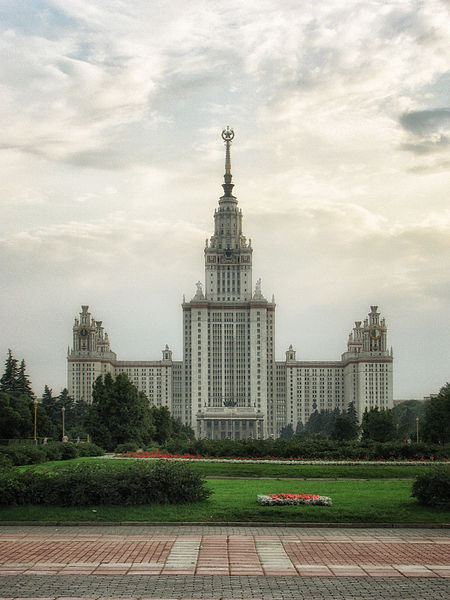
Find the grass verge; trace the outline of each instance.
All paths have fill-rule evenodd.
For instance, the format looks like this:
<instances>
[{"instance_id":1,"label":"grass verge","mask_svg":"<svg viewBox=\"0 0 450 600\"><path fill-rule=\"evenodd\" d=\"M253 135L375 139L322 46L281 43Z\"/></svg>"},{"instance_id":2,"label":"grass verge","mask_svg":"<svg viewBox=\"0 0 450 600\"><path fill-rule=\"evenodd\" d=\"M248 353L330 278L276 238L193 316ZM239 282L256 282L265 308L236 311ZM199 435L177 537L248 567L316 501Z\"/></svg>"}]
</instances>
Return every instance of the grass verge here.
<instances>
[{"instance_id":1,"label":"grass verge","mask_svg":"<svg viewBox=\"0 0 450 600\"><path fill-rule=\"evenodd\" d=\"M214 493L207 501L182 505L146 505L131 507L94 506L87 508L65 508L38 506L7 507L1 509L1 521L94 521L98 522L149 521L172 522L189 521L218 522L271 522L388 523L450 523L450 511L446 511L423 507L410 496L412 483L403 481L330 481L298 482L239 480L208 480L207 485ZM274 492L315 493L332 497L333 507L309 506L280 506L270 507L257 505L256 495Z\"/></svg>"}]
</instances>

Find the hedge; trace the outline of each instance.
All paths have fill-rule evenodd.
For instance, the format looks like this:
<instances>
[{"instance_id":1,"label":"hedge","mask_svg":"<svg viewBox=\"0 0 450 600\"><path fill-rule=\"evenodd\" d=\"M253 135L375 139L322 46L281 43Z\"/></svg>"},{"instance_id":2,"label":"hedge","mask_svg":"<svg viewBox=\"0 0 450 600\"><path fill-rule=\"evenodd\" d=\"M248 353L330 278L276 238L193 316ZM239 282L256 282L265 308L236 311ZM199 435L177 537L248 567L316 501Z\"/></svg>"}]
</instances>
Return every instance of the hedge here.
<instances>
[{"instance_id":1,"label":"hedge","mask_svg":"<svg viewBox=\"0 0 450 600\"><path fill-rule=\"evenodd\" d=\"M16 466L20 465L37 464L49 461L62 460L66 460L83 456L100 456L104 454L103 449L96 445L91 443L87 444L80 444L57 442L50 442L39 446L25 445L0 446L0 465L10 462Z\"/></svg>"},{"instance_id":2,"label":"hedge","mask_svg":"<svg viewBox=\"0 0 450 600\"><path fill-rule=\"evenodd\" d=\"M204 480L187 465L161 461L155 463L128 463L124 465L98 464L84 463L47 471L28 470L21 472L14 469L0 469L0 505L12 505L37 504L57 506L133 505L156 503L163 504L175 504L201 501L206 499L211 492L204 487Z\"/></svg>"},{"instance_id":3,"label":"hedge","mask_svg":"<svg viewBox=\"0 0 450 600\"><path fill-rule=\"evenodd\" d=\"M444 445L417 443L406 444L402 442L340 442L327 439L307 440L286 440L282 439L246 440L241 441L200 439L185 443L174 441L165 445L165 449L170 452L182 454L186 453L214 457L226 457L261 458L265 457L280 458L328 459L333 460L345 459L358 460L396 459L415 460L442 460L450 457L450 444Z\"/></svg>"}]
</instances>

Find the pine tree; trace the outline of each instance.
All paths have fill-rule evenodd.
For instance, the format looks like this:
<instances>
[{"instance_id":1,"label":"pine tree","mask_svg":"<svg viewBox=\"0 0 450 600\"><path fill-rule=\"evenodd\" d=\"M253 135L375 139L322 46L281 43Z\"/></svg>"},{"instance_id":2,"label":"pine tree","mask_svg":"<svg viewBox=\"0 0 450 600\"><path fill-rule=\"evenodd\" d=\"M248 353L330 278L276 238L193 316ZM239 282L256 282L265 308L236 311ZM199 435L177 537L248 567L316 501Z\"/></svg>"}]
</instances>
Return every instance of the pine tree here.
<instances>
[{"instance_id":1,"label":"pine tree","mask_svg":"<svg viewBox=\"0 0 450 600\"><path fill-rule=\"evenodd\" d=\"M28 376L25 371L26 365L24 359L22 359L20 365L16 381L17 391L23 394L28 396L32 399L36 398L35 397L31 387L31 384Z\"/></svg>"},{"instance_id":2,"label":"pine tree","mask_svg":"<svg viewBox=\"0 0 450 600\"><path fill-rule=\"evenodd\" d=\"M347 415L349 416L356 426L358 426L358 418L356 408L354 402L350 402L347 408Z\"/></svg>"},{"instance_id":3,"label":"pine tree","mask_svg":"<svg viewBox=\"0 0 450 600\"><path fill-rule=\"evenodd\" d=\"M293 425L290 423L280 429L280 439L292 439L294 435Z\"/></svg>"},{"instance_id":4,"label":"pine tree","mask_svg":"<svg viewBox=\"0 0 450 600\"><path fill-rule=\"evenodd\" d=\"M5 363L5 371L3 375L0 380L0 391L7 392L17 392L17 381L19 373L18 365L18 361L13 356L10 348L8 351L8 356Z\"/></svg>"}]
</instances>

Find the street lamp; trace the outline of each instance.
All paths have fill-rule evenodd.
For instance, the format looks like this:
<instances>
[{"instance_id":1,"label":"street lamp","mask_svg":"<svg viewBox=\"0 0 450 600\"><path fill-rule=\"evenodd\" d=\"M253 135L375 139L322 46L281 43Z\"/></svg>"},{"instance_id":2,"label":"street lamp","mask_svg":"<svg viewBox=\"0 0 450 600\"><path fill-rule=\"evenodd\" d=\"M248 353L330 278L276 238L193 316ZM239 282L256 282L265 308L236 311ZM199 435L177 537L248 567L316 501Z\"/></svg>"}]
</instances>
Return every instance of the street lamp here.
<instances>
[{"instance_id":1,"label":"street lamp","mask_svg":"<svg viewBox=\"0 0 450 600\"><path fill-rule=\"evenodd\" d=\"M65 431L65 407L62 407L61 412L62 410L62 436L64 439Z\"/></svg>"},{"instance_id":2,"label":"street lamp","mask_svg":"<svg viewBox=\"0 0 450 600\"><path fill-rule=\"evenodd\" d=\"M36 445L37 441L37 401L35 398L33 402L34 406L34 442Z\"/></svg>"},{"instance_id":3,"label":"street lamp","mask_svg":"<svg viewBox=\"0 0 450 600\"><path fill-rule=\"evenodd\" d=\"M418 444L419 442L419 417L416 417L416 440Z\"/></svg>"}]
</instances>

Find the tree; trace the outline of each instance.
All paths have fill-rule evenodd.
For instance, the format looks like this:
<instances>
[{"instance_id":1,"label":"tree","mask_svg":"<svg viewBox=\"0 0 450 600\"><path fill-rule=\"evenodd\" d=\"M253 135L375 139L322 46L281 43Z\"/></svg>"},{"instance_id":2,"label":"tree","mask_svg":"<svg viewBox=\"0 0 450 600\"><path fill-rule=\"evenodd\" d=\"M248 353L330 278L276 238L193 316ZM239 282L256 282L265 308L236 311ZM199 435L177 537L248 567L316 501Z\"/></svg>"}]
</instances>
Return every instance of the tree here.
<instances>
[{"instance_id":1,"label":"tree","mask_svg":"<svg viewBox=\"0 0 450 600\"><path fill-rule=\"evenodd\" d=\"M368 412L366 409L363 415L361 426L362 434L362 441L370 440L380 442L390 441L396 439L396 431L391 410L381 410L377 407L371 408Z\"/></svg>"},{"instance_id":2,"label":"tree","mask_svg":"<svg viewBox=\"0 0 450 600\"><path fill-rule=\"evenodd\" d=\"M334 440L343 441L353 440L357 438L358 432L358 426L355 422L351 415L347 413L342 413L337 415L336 415L332 432L330 437Z\"/></svg>"},{"instance_id":3,"label":"tree","mask_svg":"<svg viewBox=\"0 0 450 600\"><path fill-rule=\"evenodd\" d=\"M28 396L12 393L0 392L0 439L9 439L28 438L32 437L33 431L33 405Z\"/></svg>"},{"instance_id":4,"label":"tree","mask_svg":"<svg viewBox=\"0 0 450 600\"><path fill-rule=\"evenodd\" d=\"M26 365L24 359L22 359L20 365L16 380L16 389L19 393L27 395L31 399L35 398L28 375L26 373Z\"/></svg>"},{"instance_id":5,"label":"tree","mask_svg":"<svg viewBox=\"0 0 450 600\"><path fill-rule=\"evenodd\" d=\"M109 373L103 377L98 377L93 386L93 401L87 413L85 420L85 425L94 442L108 450L112 450L120 444L133 442L140 446L148 444L151 440L154 432L151 415L146 396L135 387L125 374L121 373L114 380Z\"/></svg>"},{"instance_id":6,"label":"tree","mask_svg":"<svg viewBox=\"0 0 450 600\"><path fill-rule=\"evenodd\" d=\"M431 399L426 403L425 408L424 421L422 431L424 441L442 444L450 442L450 383L446 383L441 389L437 397Z\"/></svg>"},{"instance_id":7,"label":"tree","mask_svg":"<svg viewBox=\"0 0 450 600\"><path fill-rule=\"evenodd\" d=\"M400 403L392 409L394 424L397 430L397 437L400 439L407 439L416 440L416 419L418 418L422 423L425 409L425 404L423 401L415 400L409 400Z\"/></svg>"},{"instance_id":8,"label":"tree","mask_svg":"<svg viewBox=\"0 0 450 600\"><path fill-rule=\"evenodd\" d=\"M309 419L305 427L306 431L311 435L320 435L330 437L333 430L335 418L339 412L327 410L323 410L319 412L316 410L311 414Z\"/></svg>"},{"instance_id":9,"label":"tree","mask_svg":"<svg viewBox=\"0 0 450 600\"><path fill-rule=\"evenodd\" d=\"M174 430L174 420L171 416L167 407L161 407L151 406L150 411L154 429L153 438L158 444L163 445L173 436Z\"/></svg>"},{"instance_id":10,"label":"tree","mask_svg":"<svg viewBox=\"0 0 450 600\"><path fill-rule=\"evenodd\" d=\"M347 410L347 414L355 425L356 425L357 428L359 424L358 419L356 408L354 402L350 402L348 405Z\"/></svg>"},{"instance_id":11,"label":"tree","mask_svg":"<svg viewBox=\"0 0 450 600\"><path fill-rule=\"evenodd\" d=\"M17 392L17 381L19 372L18 365L18 361L13 357L11 349L8 349L8 356L5 363L5 371L3 375L0 380L0 391L5 392Z\"/></svg>"},{"instance_id":12,"label":"tree","mask_svg":"<svg viewBox=\"0 0 450 600\"><path fill-rule=\"evenodd\" d=\"M281 428L279 437L282 439L292 439L294 435L293 425L290 422L289 424Z\"/></svg>"}]
</instances>

